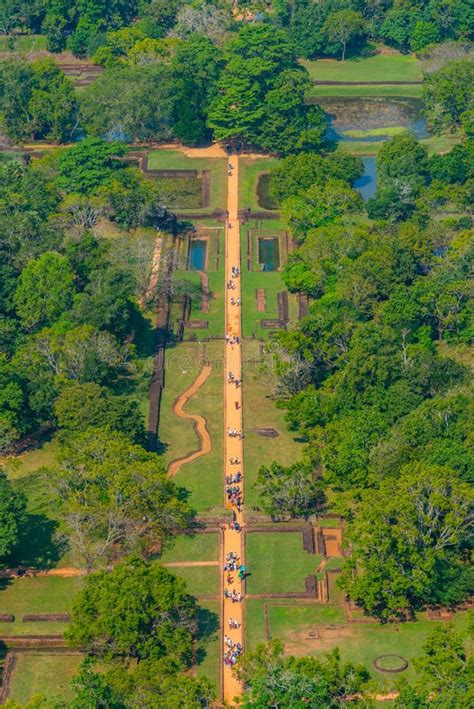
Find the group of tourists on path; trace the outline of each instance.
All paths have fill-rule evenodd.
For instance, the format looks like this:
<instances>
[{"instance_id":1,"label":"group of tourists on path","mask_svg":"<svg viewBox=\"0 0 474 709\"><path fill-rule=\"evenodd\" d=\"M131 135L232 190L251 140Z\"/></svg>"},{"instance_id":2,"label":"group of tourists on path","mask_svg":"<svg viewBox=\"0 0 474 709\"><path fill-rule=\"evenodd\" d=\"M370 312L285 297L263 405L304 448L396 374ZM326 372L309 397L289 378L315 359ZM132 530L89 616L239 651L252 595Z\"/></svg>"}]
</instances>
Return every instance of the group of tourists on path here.
<instances>
[{"instance_id":1,"label":"group of tourists on path","mask_svg":"<svg viewBox=\"0 0 474 709\"><path fill-rule=\"evenodd\" d=\"M246 575L246 567L241 562L238 552L228 550L223 568L224 578L224 599L235 604L243 601L243 596L240 587ZM242 489L243 475L237 468L236 472L231 471L225 474L227 506L232 512L232 522L228 525L228 529L239 533L242 529L237 519L237 514L241 512L241 508L243 496ZM243 652L243 645L228 635L224 635L224 645L223 660L224 666L233 667ZM240 269L234 264L231 269L231 278L227 283L227 289L231 291L236 288L235 280L240 274ZM238 335L227 333L225 339L227 344L232 348L241 345L241 339ZM229 425L227 429L227 437L242 440L244 436L243 431ZM229 631L239 631L241 627L241 621L232 615L228 621ZM234 384L238 389L241 384L241 378L228 371L226 377L228 384ZM230 296L229 301L230 306L241 306L241 299ZM231 466L241 465L239 457L233 456L228 459ZM240 402L235 399L234 404L235 412L241 408ZM229 163L229 176L231 173L231 167ZM231 227L230 221L227 227ZM241 639L240 633L237 638Z\"/></svg>"}]
</instances>

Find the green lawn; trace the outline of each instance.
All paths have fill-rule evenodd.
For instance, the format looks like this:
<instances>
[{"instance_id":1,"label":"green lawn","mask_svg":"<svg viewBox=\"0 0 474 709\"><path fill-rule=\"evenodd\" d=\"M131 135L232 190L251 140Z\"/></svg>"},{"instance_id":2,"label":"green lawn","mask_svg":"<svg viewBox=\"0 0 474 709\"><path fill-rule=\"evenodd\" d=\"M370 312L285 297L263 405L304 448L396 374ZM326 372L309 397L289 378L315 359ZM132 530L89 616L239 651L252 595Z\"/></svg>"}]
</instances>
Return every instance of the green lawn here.
<instances>
[{"instance_id":1,"label":"green lawn","mask_svg":"<svg viewBox=\"0 0 474 709\"><path fill-rule=\"evenodd\" d=\"M269 158L253 159L244 157L239 159L239 208L250 208L258 211L266 208L258 202L257 190L259 177L267 172L279 162L276 158Z\"/></svg>"},{"instance_id":2,"label":"green lawn","mask_svg":"<svg viewBox=\"0 0 474 709\"><path fill-rule=\"evenodd\" d=\"M207 211L217 209L226 209L227 205L227 160L224 158L190 158L180 151L171 149L165 149L154 151L149 153L148 160L148 165L149 169L166 169L211 170L211 183L210 206L201 211Z\"/></svg>"},{"instance_id":3,"label":"green lawn","mask_svg":"<svg viewBox=\"0 0 474 709\"><path fill-rule=\"evenodd\" d=\"M305 592L305 577L315 573L317 567L321 560L320 556L307 553L303 548L302 534L297 532L287 532L283 533L271 532L259 533L255 532L246 534L246 562L249 573L247 584L247 593L251 594L268 593Z\"/></svg>"},{"instance_id":4,"label":"green lawn","mask_svg":"<svg viewBox=\"0 0 474 709\"><path fill-rule=\"evenodd\" d=\"M453 147L461 142L461 135L456 134L444 134L423 139L418 142L426 146L430 155L438 153L445 153L450 151ZM384 141L376 142L362 141L338 142L338 150L360 156L376 155Z\"/></svg>"},{"instance_id":5,"label":"green lawn","mask_svg":"<svg viewBox=\"0 0 474 709\"><path fill-rule=\"evenodd\" d=\"M154 179L155 183L162 191L165 196L164 202L167 206L178 209L200 209L203 207L202 200L202 181L197 177L182 177L176 178L156 177Z\"/></svg>"},{"instance_id":6,"label":"green lawn","mask_svg":"<svg viewBox=\"0 0 474 709\"><path fill-rule=\"evenodd\" d=\"M166 446L165 460L169 462L198 448L198 439L193 429L192 421L178 418L172 413L173 402L194 380L201 368L197 359L205 353L212 363L213 371L201 389L188 402L186 410L191 413L198 413L206 417L213 445L212 451L198 460L183 467L174 479L175 483L186 488L190 493L189 503L201 514L216 511L221 512L223 503L223 479L222 470L223 448L223 373L222 368L223 342L208 342L204 350L203 344L185 342L167 351L166 361L165 385L162 402L159 434L160 442Z\"/></svg>"},{"instance_id":7,"label":"green lawn","mask_svg":"<svg viewBox=\"0 0 474 709\"><path fill-rule=\"evenodd\" d=\"M219 635L220 613L220 603L216 601L200 601L199 621L200 635L198 644L197 665L197 675L206 677L212 681L217 689L220 693L221 666L221 651Z\"/></svg>"},{"instance_id":8,"label":"green lawn","mask_svg":"<svg viewBox=\"0 0 474 709\"><path fill-rule=\"evenodd\" d=\"M414 678L412 660L422 654L422 645L428 635L439 621L430 621L423 617L416 621L398 624L347 624L342 607L333 605L305 605L305 602L291 600L267 602L270 638L282 640L289 654L323 654L338 646L342 661L349 661L365 665L375 680L380 690L389 690L401 676ZM264 607L265 601L253 599L246 602L246 637L248 647L252 649L259 642L263 642L265 638L264 621ZM402 675L390 675L379 672L372 665L374 659L383 654L399 654L410 662L409 669ZM453 623L459 630L466 630L468 623L468 612L459 612L454 616ZM319 629L321 634L320 638L312 639L307 635Z\"/></svg>"},{"instance_id":9,"label":"green lawn","mask_svg":"<svg viewBox=\"0 0 474 709\"><path fill-rule=\"evenodd\" d=\"M8 51L12 50L17 52L24 53L43 51L47 50L47 43L46 36L40 35L20 35L14 36L10 39L2 35L0 38L0 51Z\"/></svg>"},{"instance_id":10,"label":"green lawn","mask_svg":"<svg viewBox=\"0 0 474 709\"><path fill-rule=\"evenodd\" d=\"M308 628L315 625L342 625L345 621L344 610L339 606L319 604L310 604L306 601L300 601L295 599L271 600L250 599L246 601L246 641L249 648L254 649L256 644L265 640L264 614L264 605L267 604L269 621L270 639L281 639L287 636L289 629L297 630Z\"/></svg>"},{"instance_id":11,"label":"green lawn","mask_svg":"<svg viewBox=\"0 0 474 709\"><path fill-rule=\"evenodd\" d=\"M392 137L408 132L409 128L402 126L387 126L389 127L371 128L373 129L363 130L353 129L341 131L342 134L349 137L362 139L370 137L387 136Z\"/></svg>"},{"instance_id":12,"label":"green lawn","mask_svg":"<svg viewBox=\"0 0 474 709\"><path fill-rule=\"evenodd\" d=\"M9 478L15 480L26 477L39 468L43 466L49 466L54 464L57 450L57 444L56 440L52 440L50 434L40 439L37 447L15 457L5 458L0 459L0 465L4 466Z\"/></svg>"},{"instance_id":13,"label":"green lawn","mask_svg":"<svg viewBox=\"0 0 474 709\"><path fill-rule=\"evenodd\" d=\"M71 681L78 671L83 657L79 654L72 654L37 652L33 653L18 653L16 657L16 665L11 686L11 692L9 698L23 706L35 697L42 695L53 703L61 701L66 701L72 699Z\"/></svg>"},{"instance_id":14,"label":"green lawn","mask_svg":"<svg viewBox=\"0 0 474 709\"><path fill-rule=\"evenodd\" d=\"M315 61L301 60L301 64L306 67L313 81L364 82L376 81L393 82L410 82L422 80L422 66L420 61L413 55L394 54L380 54L366 58L350 59L343 62L338 60L330 59L320 59Z\"/></svg>"},{"instance_id":15,"label":"green lawn","mask_svg":"<svg viewBox=\"0 0 474 709\"><path fill-rule=\"evenodd\" d=\"M338 85L315 85L306 93L306 98L317 103L318 97L387 97L410 97L419 98L422 94L422 84L417 84L413 85L409 84L375 85L369 85L342 84Z\"/></svg>"},{"instance_id":16,"label":"green lawn","mask_svg":"<svg viewBox=\"0 0 474 709\"><path fill-rule=\"evenodd\" d=\"M12 613L15 617L15 622L2 625L2 632L6 635L53 634L63 634L67 624L59 622L22 622L23 615L30 614L63 613L70 613L74 597L81 587L83 579L79 577L66 578L54 577L37 577L0 581L0 605L3 613Z\"/></svg>"},{"instance_id":17,"label":"green lawn","mask_svg":"<svg viewBox=\"0 0 474 709\"><path fill-rule=\"evenodd\" d=\"M218 597L219 593L220 568L216 566L192 567L178 567L169 568L170 572L186 581L188 591L191 595L199 597L205 595Z\"/></svg>"},{"instance_id":18,"label":"green lawn","mask_svg":"<svg viewBox=\"0 0 474 709\"><path fill-rule=\"evenodd\" d=\"M160 558L161 563L184 561L216 561L219 557L219 539L217 534L211 533L206 534L184 535L179 535L170 539L167 543Z\"/></svg>"},{"instance_id":19,"label":"green lawn","mask_svg":"<svg viewBox=\"0 0 474 709\"><path fill-rule=\"evenodd\" d=\"M258 471L261 465L276 461L284 465L289 465L301 457L303 446L294 440L293 436L288 431L285 421L285 411L277 408L275 399L269 397L269 384L267 378L260 372L259 343L255 341L245 341L243 345L244 369L244 427L245 437L244 442L245 464L245 496L247 507L255 506L259 501L254 486ZM273 428L279 433L278 437L269 439L261 436L256 433L257 428Z\"/></svg>"}]
</instances>

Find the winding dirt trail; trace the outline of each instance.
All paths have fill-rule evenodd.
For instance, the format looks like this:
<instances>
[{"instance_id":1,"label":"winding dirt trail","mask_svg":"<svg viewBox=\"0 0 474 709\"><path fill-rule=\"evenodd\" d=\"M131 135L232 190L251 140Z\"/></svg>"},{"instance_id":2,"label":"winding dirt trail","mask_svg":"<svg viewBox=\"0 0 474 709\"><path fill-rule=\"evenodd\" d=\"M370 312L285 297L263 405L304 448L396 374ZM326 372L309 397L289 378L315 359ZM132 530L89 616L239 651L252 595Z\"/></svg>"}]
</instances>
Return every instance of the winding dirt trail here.
<instances>
[{"instance_id":1,"label":"winding dirt trail","mask_svg":"<svg viewBox=\"0 0 474 709\"><path fill-rule=\"evenodd\" d=\"M207 426L207 422L205 418L198 414L191 414L184 411L184 408L187 403L199 390L204 384L210 375L212 370L211 365L205 365L192 384L175 401L172 408L173 412L177 417L193 421L194 429L199 438L200 446L197 450L183 457L177 459L171 462L168 467L167 472L168 477L173 477L180 470L182 466L195 460L205 455L211 451L212 447L212 441Z\"/></svg>"}]
</instances>

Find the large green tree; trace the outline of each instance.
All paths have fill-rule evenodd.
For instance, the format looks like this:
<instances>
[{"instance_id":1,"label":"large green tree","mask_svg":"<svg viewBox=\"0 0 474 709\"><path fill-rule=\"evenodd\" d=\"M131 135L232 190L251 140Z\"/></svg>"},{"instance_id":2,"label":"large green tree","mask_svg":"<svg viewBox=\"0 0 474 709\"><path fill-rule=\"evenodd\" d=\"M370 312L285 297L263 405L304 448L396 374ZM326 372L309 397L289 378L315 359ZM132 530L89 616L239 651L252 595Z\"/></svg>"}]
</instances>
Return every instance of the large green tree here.
<instances>
[{"instance_id":1,"label":"large green tree","mask_svg":"<svg viewBox=\"0 0 474 709\"><path fill-rule=\"evenodd\" d=\"M74 276L67 258L55 252L50 252L30 261L21 274L15 297L16 310L23 324L27 328L32 329L51 324L71 307L74 293Z\"/></svg>"},{"instance_id":2,"label":"large green tree","mask_svg":"<svg viewBox=\"0 0 474 709\"><path fill-rule=\"evenodd\" d=\"M304 517L316 513L325 500L321 485L314 472L309 466L301 462L288 467L273 463L269 466L263 466L259 469L256 486L262 508L274 518L291 518Z\"/></svg>"},{"instance_id":3,"label":"large green tree","mask_svg":"<svg viewBox=\"0 0 474 709\"><path fill-rule=\"evenodd\" d=\"M71 624L66 633L68 643L107 658L135 659L139 662L146 660L162 660L185 668L192 660L192 649L197 630L197 607L195 599L186 593L186 583L155 562L149 562L136 558L131 558L118 565L111 571L101 571L89 576L74 603Z\"/></svg>"},{"instance_id":4,"label":"large green tree","mask_svg":"<svg viewBox=\"0 0 474 709\"><path fill-rule=\"evenodd\" d=\"M66 439L58 455L59 465L49 473L59 496L63 537L88 568L92 568L128 551L145 551L158 543L166 536L189 526L192 519L192 511L184 500L182 492L166 475L162 461L156 454L147 452L140 446L131 444L126 435L106 429L90 429Z\"/></svg>"},{"instance_id":5,"label":"large green tree","mask_svg":"<svg viewBox=\"0 0 474 709\"><path fill-rule=\"evenodd\" d=\"M320 108L304 104L304 92L308 85L307 73L297 62L293 47L285 32L269 25L255 23L246 25L226 44L225 53L226 65L217 84L217 92L209 107L208 124L218 141L237 146L242 144L272 151L282 155L319 148L323 140L325 122Z\"/></svg>"},{"instance_id":6,"label":"large green tree","mask_svg":"<svg viewBox=\"0 0 474 709\"><path fill-rule=\"evenodd\" d=\"M0 62L0 109L7 134L14 140L35 139L47 139L59 142L65 142L71 139L74 130L78 124L78 106L72 81L66 77L52 59L40 59L29 64L14 59Z\"/></svg>"},{"instance_id":7,"label":"large green tree","mask_svg":"<svg viewBox=\"0 0 474 709\"><path fill-rule=\"evenodd\" d=\"M459 602L472 593L474 580L471 567L466 556L470 541L474 495L471 488L457 479L452 469L414 463L403 469L400 478L383 481L378 490L371 490L364 494L355 520L349 526L345 537L353 555L345 562L341 585L353 600L369 613L385 619L410 616L427 604Z\"/></svg>"},{"instance_id":8,"label":"large green tree","mask_svg":"<svg viewBox=\"0 0 474 709\"><path fill-rule=\"evenodd\" d=\"M365 702L353 695L361 695L369 676L367 671L361 667L356 667L350 663L342 664L337 650L321 658L307 656L298 658L284 655L282 644L276 640L264 645L258 645L255 651L246 654L245 663L239 673L245 682L246 688L242 704L246 709L262 707L271 707L275 709L285 709L289 707L307 707L311 709L331 709L343 706L362 706Z\"/></svg>"},{"instance_id":9,"label":"large green tree","mask_svg":"<svg viewBox=\"0 0 474 709\"><path fill-rule=\"evenodd\" d=\"M454 129L460 126L463 113L473 108L474 84L474 61L466 59L451 61L438 70L426 75L423 84L423 99L428 120L433 129L438 132L446 128Z\"/></svg>"}]
</instances>

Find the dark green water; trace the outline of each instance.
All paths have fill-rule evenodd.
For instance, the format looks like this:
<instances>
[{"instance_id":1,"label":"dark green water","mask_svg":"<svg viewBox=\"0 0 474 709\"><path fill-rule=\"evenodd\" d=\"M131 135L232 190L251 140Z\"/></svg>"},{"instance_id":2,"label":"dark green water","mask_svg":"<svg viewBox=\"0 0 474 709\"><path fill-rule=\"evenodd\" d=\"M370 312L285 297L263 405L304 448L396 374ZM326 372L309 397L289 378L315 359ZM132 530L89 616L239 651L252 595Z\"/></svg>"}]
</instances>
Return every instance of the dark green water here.
<instances>
[{"instance_id":1,"label":"dark green water","mask_svg":"<svg viewBox=\"0 0 474 709\"><path fill-rule=\"evenodd\" d=\"M263 267L263 271L274 271L278 270L280 264L279 253L279 242L278 238L259 238L259 262Z\"/></svg>"},{"instance_id":2,"label":"dark green water","mask_svg":"<svg viewBox=\"0 0 474 709\"><path fill-rule=\"evenodd\" d=\"M200 239L193 239L190 241L188 262L188 268L192 270L205 270L207 250L207 241Z\"/></svg>"}]
</instances>

